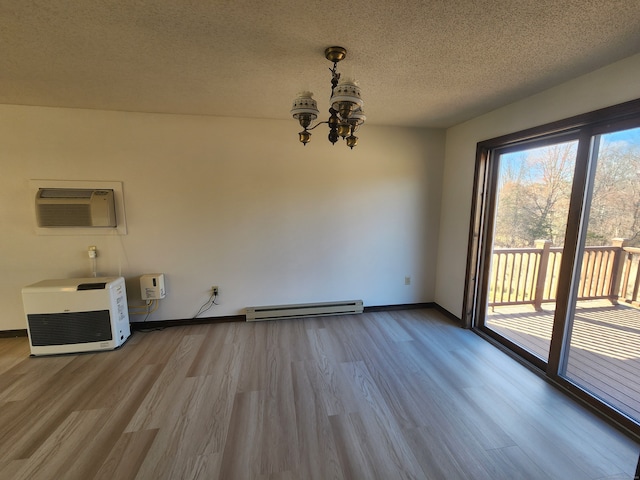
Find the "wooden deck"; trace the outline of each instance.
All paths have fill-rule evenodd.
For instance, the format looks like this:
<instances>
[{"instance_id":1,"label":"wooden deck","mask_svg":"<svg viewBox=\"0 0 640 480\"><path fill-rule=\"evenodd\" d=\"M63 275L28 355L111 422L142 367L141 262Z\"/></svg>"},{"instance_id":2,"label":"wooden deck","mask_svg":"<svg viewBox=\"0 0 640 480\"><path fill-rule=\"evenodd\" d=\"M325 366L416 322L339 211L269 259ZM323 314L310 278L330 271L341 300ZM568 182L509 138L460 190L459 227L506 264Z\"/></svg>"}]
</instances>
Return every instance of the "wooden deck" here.
<instances>
[{"instance_id":1,"label":"wooden deck","mask_svg":"<svg viewBox=\"0 0 640 480\"><path fill-rule=\"evenodd\" d=\"M607 301L587 301L579 302L576 313L566 374L567 378L628 416L640 423L640 310L626 305L613 305ZM490 311L487 321L487 326L545 360L548 356L553 318L553 304L545 304L542 311L537 311L531 306L525 305L496 307Z\"/></svg>"}]
</instances>

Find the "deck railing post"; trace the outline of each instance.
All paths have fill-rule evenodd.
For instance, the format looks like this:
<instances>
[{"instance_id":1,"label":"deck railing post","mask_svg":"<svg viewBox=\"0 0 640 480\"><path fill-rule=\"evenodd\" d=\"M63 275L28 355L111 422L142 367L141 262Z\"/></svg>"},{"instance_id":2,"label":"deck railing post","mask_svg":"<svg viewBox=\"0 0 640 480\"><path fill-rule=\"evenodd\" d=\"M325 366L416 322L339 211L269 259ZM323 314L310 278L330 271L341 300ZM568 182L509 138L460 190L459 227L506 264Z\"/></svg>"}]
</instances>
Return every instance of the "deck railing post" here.
<instances>
[{"instance_id":1,"label":"deck railing post","mask_svg":"<svg viewBox=\"0 0 640 480\"><path fill-rule=\"evenodd\" d=\"M615 247L614 258L612 267L611 276L609 299L613 304L617 304L620 293L621 283L624 267L624 263L625 259L624 250L625 243L628 239L620 238L614 238L612 241L612 246Z\"/></svg>"},{"instance_id":2,"label":"deck railing post","mask_svg":"<svg viewBox=\"0 0 640 480\"><path fill-rule=\"evenodd\" d=\"M535 240L535 248L540 250L539 264L533 301L535 310L539 311L542 309L541 305L544 298L544 285L545 287L549 258L549 254L552 242L549 240Z\"/></svg>"}]
</instances>

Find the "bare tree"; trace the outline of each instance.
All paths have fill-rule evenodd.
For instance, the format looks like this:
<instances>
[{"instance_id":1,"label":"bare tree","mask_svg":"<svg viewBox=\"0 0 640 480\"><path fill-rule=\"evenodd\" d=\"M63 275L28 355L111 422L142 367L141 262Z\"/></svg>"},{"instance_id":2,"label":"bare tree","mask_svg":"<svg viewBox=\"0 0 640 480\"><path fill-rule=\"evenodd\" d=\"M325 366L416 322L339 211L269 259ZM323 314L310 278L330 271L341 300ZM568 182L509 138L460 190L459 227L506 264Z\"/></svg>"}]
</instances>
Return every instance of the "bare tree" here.
<instances>
[{"instance_id":1,"label":"bare tree","mask_svg":"<svg viewBox=\"0 0 640 480\"><path fill-rule=\"evenodd\" d=\"M497 207L495 223L494 245L504 247L530 247L537 239L551 240L555 246L563 246L575 164L577 142L568 142L501 155L500 162L500 183L497 194ZM587 236L587 245L609 245L612 238L627 238L629 245L640 246L640 128L637 141L620 141L606 135L602 135L598 154Z\"/></svg>"},{"instance_id":2,"label":"bare tree","mask_svg":"<svg viewBox=\"0 0 640 480\"><path fill-rule=\"evenodd\" d=\"M498 207L496 219L495 244L507 247L521 247L532 246L537 239L551 240L555 245L563 245L575 157L576 145L574 141L526 151L504 158L505 166L501 169L502 187L498 194Z\"/></svg>"},{"instance_id":3,"label":"bare tree","mask_svg":"<svg viewBox=\"0 0 640 480\"><path fill-rule=\"evenodd\" d=\"M640 245L640 144L632 142L607 142L607 136L603 136L598 155L587 237L587 245L607 245L612 238L627 238L630 245Z\"/></svg>"}]
</instances>

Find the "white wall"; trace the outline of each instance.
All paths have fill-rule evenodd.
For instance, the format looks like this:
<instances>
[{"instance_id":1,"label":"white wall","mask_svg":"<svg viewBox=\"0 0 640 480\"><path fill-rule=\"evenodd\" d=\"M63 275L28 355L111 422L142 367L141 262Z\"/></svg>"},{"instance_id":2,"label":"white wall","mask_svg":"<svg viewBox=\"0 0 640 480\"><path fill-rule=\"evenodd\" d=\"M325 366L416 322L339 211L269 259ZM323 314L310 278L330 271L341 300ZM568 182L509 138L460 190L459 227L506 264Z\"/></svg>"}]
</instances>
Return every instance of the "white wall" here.
<instances>
[{"instance_id":1,"label":"white wall","mask_svg":"<svg viewBox=\"0 0 640 480\"><path fill-rule=\"evenodd\" d=\"M367 306L426 302L434 301L435 277L444 141L444 131L363 126L360 143L352 152L344 144L330 145L321 126L305 148L297 140L298 127L295 122L97 111L0 105L0 221L3 229L0 238L0 330L26 329L21 300L21 287L43 279L88 276L91 271L86 247L97 244L99 273L124 275L131 304L140 303L136 277L144 273L165 272L168 294L148 320L190 319L206 299L211 285L220 285L219 305L204 316L242 315L245 306L362 298ZM128 235L36 236L29 179L103 180L123 181ZM405 275L413 278L410 286L404 286Z\"/></svg>"},{"instance_id":2,"label":"white wall","mask_svg":"<svg viewBox=\"0 0 640 480\"><path fill-rule=\"evenodd\" d=\"M439 245L435 302L457 316L461 316L464 290L464 280L466 265L476 147L478 142L634 99L640 98L640 55L636 55L521 101L509 105L447 130L441 218L439 230Z\"/></svg>"}]
</instances>

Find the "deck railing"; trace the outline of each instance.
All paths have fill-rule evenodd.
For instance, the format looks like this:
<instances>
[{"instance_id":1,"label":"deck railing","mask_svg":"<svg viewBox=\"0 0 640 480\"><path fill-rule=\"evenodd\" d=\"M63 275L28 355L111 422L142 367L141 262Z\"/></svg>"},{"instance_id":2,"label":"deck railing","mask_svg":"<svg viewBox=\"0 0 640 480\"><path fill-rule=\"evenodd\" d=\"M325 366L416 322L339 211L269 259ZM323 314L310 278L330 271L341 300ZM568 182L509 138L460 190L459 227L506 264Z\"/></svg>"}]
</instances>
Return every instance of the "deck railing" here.
<instances>
[{"instance_id":1,"label":"deck railing","mask_svg":"<svg viewBox=\"0 0 640 480\"><path fill-rule=\"evenodd\" d=\"M533 304L536 309L540 309L543 302L555 302L559 272L563 249L559 247L552 247L550 241L537 241L534 248L516 248L494 249L489 288L489 306L528 304ZM608 299L614 303L623 302L640 307L640 275L638 275L640 259L640 248L626 247L623 239L614 239L611 246L599 246L585 247L578 291L578 300Z\"/></svg>"}]
</instances>

